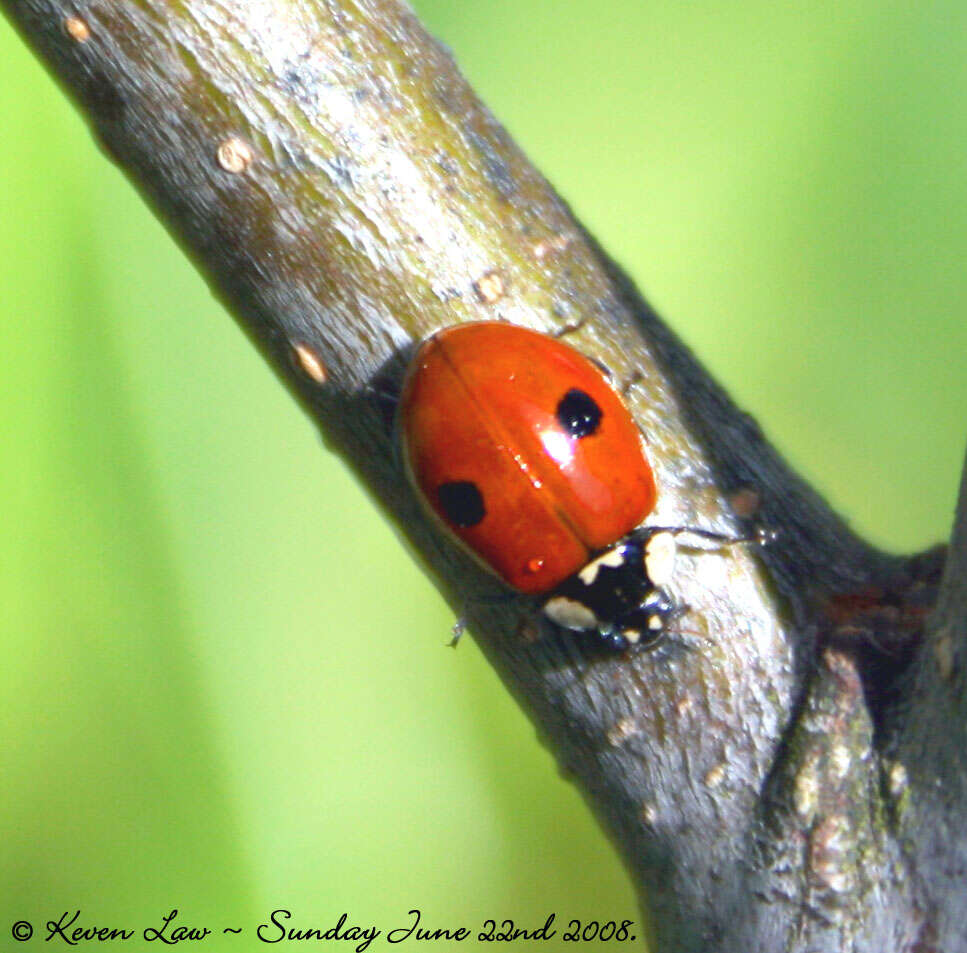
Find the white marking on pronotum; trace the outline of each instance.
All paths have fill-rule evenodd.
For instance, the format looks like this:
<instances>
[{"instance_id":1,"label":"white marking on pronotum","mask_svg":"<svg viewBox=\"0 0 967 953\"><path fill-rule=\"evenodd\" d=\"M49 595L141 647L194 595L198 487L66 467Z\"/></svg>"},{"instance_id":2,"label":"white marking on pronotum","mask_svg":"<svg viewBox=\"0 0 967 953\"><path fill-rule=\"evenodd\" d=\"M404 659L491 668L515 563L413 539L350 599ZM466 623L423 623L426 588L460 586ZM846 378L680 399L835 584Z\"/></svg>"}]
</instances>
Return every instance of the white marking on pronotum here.
<instances>
[{"instance_id":1,"label":"white marking on pronotum","mask_svg":"<svg viewBox=\"0 0 967 953\"><path fill-rule=\"evenodd\" d=\"M673 576L677 550L677 545L674 535L670 532L663 531L654 534L646 544L644 558L644 568L651 582L658 588L668 584Z\"/></svg>"},{"instance_id":2,"label":"white marking on pronotum","mask_svg":"<svg viewBox=\"0 0 967 953\"><path fill-rule=\"evenodd\" d=\"M550 599L545 603L543 611L552 621L565 628L577 630L587 630L595 628L598 623L597 617L593 611L581 603L563 596L557 596Z\"/></svg>"},{"instance_id":3,"label":"white marking on pronotum","mask_svg":"<svg viewBox=\"0 0 967 953\"><path fill-rule=\"evenodd\" d=\"M623 564L624 560L624 555L619 548L614 548L589 563L579 572L578 577L585 585L590 586L594 584L599 572L602 567L617 568Z\"/></svg>"}]
</instances>

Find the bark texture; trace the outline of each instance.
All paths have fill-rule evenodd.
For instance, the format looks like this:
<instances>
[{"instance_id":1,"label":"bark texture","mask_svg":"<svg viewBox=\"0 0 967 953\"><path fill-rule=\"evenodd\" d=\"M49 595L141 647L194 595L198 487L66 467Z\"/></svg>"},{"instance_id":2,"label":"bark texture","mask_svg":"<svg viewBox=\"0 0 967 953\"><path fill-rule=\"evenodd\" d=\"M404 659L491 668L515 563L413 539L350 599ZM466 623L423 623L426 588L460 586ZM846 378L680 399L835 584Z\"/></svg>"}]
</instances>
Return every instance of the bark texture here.
<instances>
[{"instance_id":1,"label":"bark texture","mask_svg":"<svg viewBox=\"0 0 967 953\"><path fill-rule=\"evenodd\" d=\"M107 154L128 173L337 451L350 462L459 610L471 604L470 621L482 648L609 831L651 912L660 951L965 951L964 647L967 600L967 504L963 503L938 611L925 623L941 589L942 551L911 558L886 557L859 540L789 468L634 290L472 93L449 56L396 0L282 0L233 4L210 0L1 0L8 15L78 103ZM506 593L427 524L400 470L384 394L397 386L413 345L433 330L459 321L499 318L550 332L572 327L568 342L612 368L647 439L662 495L653 521L729 532L766 528L777 540L763 550L686 554L675 592L690 608L683 634L654 652L627 657L600 654L586 639L541 627L528 600L472 600Z\"/></svg>"}]
</instances>

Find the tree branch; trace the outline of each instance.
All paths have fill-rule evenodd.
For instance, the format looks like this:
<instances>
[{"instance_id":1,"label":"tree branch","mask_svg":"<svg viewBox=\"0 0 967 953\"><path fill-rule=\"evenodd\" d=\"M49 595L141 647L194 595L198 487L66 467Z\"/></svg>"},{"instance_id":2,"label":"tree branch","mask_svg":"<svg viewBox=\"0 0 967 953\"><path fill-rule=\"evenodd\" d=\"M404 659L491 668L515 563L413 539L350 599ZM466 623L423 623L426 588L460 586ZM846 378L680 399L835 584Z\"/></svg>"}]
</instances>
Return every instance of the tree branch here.
<instances>
[{"instance_id":1,"label":"tree branch","mask_svg":"<svg viewBox=\"0 0 967 953\"><path fill-rule=\"evenodd\" d=\"M892 819L910 877L907 886L921 950L963 950L967 931L963 918L965 882L967 875L967 696L965 657L967 649L967 468L965 464L951 547L935 611L929 618L926 637L909 672L904 675L903 690L891 715L893 733L890 738Z\"/></svg>"},{"instance_id":2,"label":"tree branch","mask_svg":"<svg viewBox=\"0 0 967 953\"><path fill-rule=\"evenodd\" d=\"M151 0L2 0L7 13L80 105L106 151L134 180L323 432L377 497L458 610L465 606L481 646L612 835L653 915L660 950L961 950L967 941L956 921L963 856L962 750L960 729L966 504L939 619L922 651L916 648L937 588L943 557L888 558L860 541L788 467L648 307L474 96L449 57L395 0L283 0L269 5ZM401 472L380 393L397 385L414 343L442 325L495 317L553 332L576 326L568 341L605 364L630 387L628 403L647 437L662 496L653 521L722 530L764 526L778 534L766 551L687 556L677 586L690 630L657 652L629 657L601 656L580 637L539 628L532 603L472 601L504 591L428 526Z\"/></svg>"}]
</instances>

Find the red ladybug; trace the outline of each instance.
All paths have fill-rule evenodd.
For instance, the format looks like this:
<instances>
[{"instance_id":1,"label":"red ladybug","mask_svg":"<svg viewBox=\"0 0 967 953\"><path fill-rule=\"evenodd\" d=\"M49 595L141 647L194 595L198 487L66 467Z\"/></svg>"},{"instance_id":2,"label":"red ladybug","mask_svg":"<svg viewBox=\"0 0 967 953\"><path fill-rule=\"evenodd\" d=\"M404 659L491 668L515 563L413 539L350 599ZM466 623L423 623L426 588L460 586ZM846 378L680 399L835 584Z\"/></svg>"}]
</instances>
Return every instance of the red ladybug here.
<instances>
[{"instance_id":1,"label":"red ladybug","mask_svg":"<svg viewBox=\"0 0 967 953\"><path fill-rule=\"evenodd\" d=\"M557 338L502 322L458 324L432 335L415 354L404 383L399 413L405 463L410 479L429 510L487 567L518 592L544 595L543 610L554 623L573 630L594 631L611 647L621 650L655 644L677 610L665 587L673 571L678 530L638 528L655 507L657 490L640 434L623 401L593 362Z\"/></svg>"}]
</instances>

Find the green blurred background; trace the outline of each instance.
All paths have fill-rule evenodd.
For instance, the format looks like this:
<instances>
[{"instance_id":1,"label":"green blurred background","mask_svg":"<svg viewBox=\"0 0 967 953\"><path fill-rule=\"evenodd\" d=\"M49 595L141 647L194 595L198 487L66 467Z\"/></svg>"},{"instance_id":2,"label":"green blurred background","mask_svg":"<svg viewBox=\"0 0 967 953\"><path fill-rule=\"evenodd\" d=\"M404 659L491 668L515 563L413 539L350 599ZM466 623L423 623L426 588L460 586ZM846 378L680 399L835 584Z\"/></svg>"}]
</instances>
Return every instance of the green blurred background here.
<instances>
[{"instance_id":1,"label":"green blurred background","mask_svg":"<svg viewBox=\"0 0 967 953\"><path fill-rule=\"evenodd\" d=\"M17 918L42 922L81 907L84 925L154 925L174 906L182 923L247 926L248 939L207 940L209 948L257 949L250 930L276 906L293 910L295 925L329 927L345 909L355 925L401 926L416 905L430 926L476 925L489 915L537 926L546 918L639 919L631 891L613 852L469 639L454 653L443 648L453 618L378 515L121 176L97 151L79 118L5 23L0 26L0 569L0 938ZM418 13L450 47L486 101L671 323L797 465L861 531L889 549L915 550L948 534L967 429L967 110L967 9L962 4L643 2L639 0L419 0Z\"/></svg>"}]
</instances>

